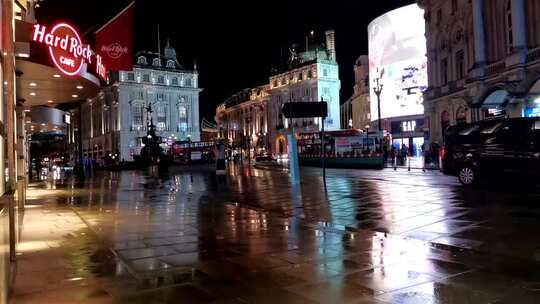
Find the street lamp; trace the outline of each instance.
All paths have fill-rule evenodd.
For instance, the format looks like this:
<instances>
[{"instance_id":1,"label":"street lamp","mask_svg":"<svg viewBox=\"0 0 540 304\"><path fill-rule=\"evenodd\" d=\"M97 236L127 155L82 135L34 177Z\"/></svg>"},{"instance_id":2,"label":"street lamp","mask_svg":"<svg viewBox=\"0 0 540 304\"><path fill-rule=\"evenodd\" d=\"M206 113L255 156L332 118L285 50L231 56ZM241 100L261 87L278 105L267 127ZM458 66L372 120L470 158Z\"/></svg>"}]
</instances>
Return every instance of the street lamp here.
<instances>
[{"instance_id":1,"label":"street lamp","mask_svg":"<svg viewBox=\"0 0 540 304\"><path fill-rule=\"evenodd\" d=\"M382 92L383 88L383 84L379 82L384 72L384 70L379 73L378 68L377 71L377 77L373 80L375 80L375 87L373 87L373 90L377 97L377 101L378 119L378 131L382 131L381 113L380 96Z\"/></svg>"},{"instance_id":2,"label":"street lamp","mask_svg":"<svg viewBox=\"0 0 540 304\"><path fill-rule=\"evenodd\" d=\"M365 127L366 131L366 145L368 148L365 150L369 149L369 134L370 125L366 125Z\"/></svg>"}]
</instances>

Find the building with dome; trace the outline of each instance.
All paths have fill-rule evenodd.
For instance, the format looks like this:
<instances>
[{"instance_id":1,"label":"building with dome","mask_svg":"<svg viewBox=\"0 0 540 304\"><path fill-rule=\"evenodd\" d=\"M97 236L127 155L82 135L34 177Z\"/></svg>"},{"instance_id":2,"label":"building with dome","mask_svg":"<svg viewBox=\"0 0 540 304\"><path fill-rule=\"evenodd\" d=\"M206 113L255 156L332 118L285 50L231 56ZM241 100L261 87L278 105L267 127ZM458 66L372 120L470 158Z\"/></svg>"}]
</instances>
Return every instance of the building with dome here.
<instances>
[{"instance_id":1,"label":"building with dome","mask_svg":"<svg viewBox=\"0 0 540 304\"><path fill-rule=\"evenodd\" d=\"M366 125L370 125L371 120L369 76L368 55L360 55L356 61L354 67L354 71L355 81L352 96L341 105L341 128L344 129L350 128L359 129L365 129Z\"/></svg>"},{"instance_id":2,"label":"building with dome","mask_svg":"<svg viewBox=\"0 0 540 304\"><path fill-rule=\"evenodd\" d=\"M83 116L88 115L88 119L83 119L82 124L83 152L85 156L97 159L109 154L115 154L120 160L133 161L133 155L138 155L143 145L141 138L146 135L148 124L151 118L156 128L157 135L170 142L176 140L200 141L199 114L199 94L201 90L198 86L198 73L195 63L191 70L183 66L178 59L175 49L167 43L162 54L154 52L140 51L135 56L135 62L132 71L120 71L112 77L112 84L102 90L98 96L85 102L82 107ZM168 150L167 143L163 143L163 149Z\"/></svg>"}]
</instances>

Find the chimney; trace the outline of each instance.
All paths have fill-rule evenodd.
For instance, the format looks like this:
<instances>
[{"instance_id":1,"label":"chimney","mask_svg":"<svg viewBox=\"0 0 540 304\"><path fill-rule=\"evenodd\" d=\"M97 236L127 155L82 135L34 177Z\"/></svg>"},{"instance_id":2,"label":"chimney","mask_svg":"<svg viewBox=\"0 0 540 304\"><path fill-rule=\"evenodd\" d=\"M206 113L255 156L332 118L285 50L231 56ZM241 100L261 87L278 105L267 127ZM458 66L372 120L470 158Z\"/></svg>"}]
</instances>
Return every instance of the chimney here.
<instances>
[{"instance_id":1,"label":"chimney","mask_svg":"<svg viewBox=\"0 0 540 304\"><path fill-rule=\"evenodd\" d=\"M335 34L334 30L329 30L325 32L326 40L326 47L330 57L330 60L336 60L335 43Z\"/></svg>"}]
</instances>

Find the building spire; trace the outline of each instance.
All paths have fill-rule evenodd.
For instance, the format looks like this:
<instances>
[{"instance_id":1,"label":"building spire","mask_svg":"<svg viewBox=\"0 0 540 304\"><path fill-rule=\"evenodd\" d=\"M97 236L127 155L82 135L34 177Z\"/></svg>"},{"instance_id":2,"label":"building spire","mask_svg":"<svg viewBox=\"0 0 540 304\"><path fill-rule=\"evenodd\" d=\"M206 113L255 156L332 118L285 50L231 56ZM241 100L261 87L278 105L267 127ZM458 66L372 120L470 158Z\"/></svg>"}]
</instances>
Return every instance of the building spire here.
<instances>
[{"instance_id":1,"label":"building spire","mask_svg":"<svg viewBox=\"0 0 540 304\"><path fill-rule=\"evenodd\" d=\"M161 56L160 38L160 31L159 24L157 24L157 36L158 52L158 58L162 57Z\"/></svg>"}]
</instances>

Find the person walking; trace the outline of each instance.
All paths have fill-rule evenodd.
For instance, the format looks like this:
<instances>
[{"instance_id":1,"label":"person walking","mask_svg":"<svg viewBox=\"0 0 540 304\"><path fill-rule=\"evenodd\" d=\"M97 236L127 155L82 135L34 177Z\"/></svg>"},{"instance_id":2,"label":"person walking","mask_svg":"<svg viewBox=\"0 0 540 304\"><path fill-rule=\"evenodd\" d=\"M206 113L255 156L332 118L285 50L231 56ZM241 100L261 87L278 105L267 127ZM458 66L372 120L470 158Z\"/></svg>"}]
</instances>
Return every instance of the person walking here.
<instances>
[{"instance_id":1,"label":"person walking","mask_svg":"<svg viewBox=\"0 0 540 304\"><path fill-rule=\"evenodd\" d=\"M225 152L225 146L223 142L219 142L216 146L216 175L224 175L226 171Z\"/></svg>"}]
</instances>

